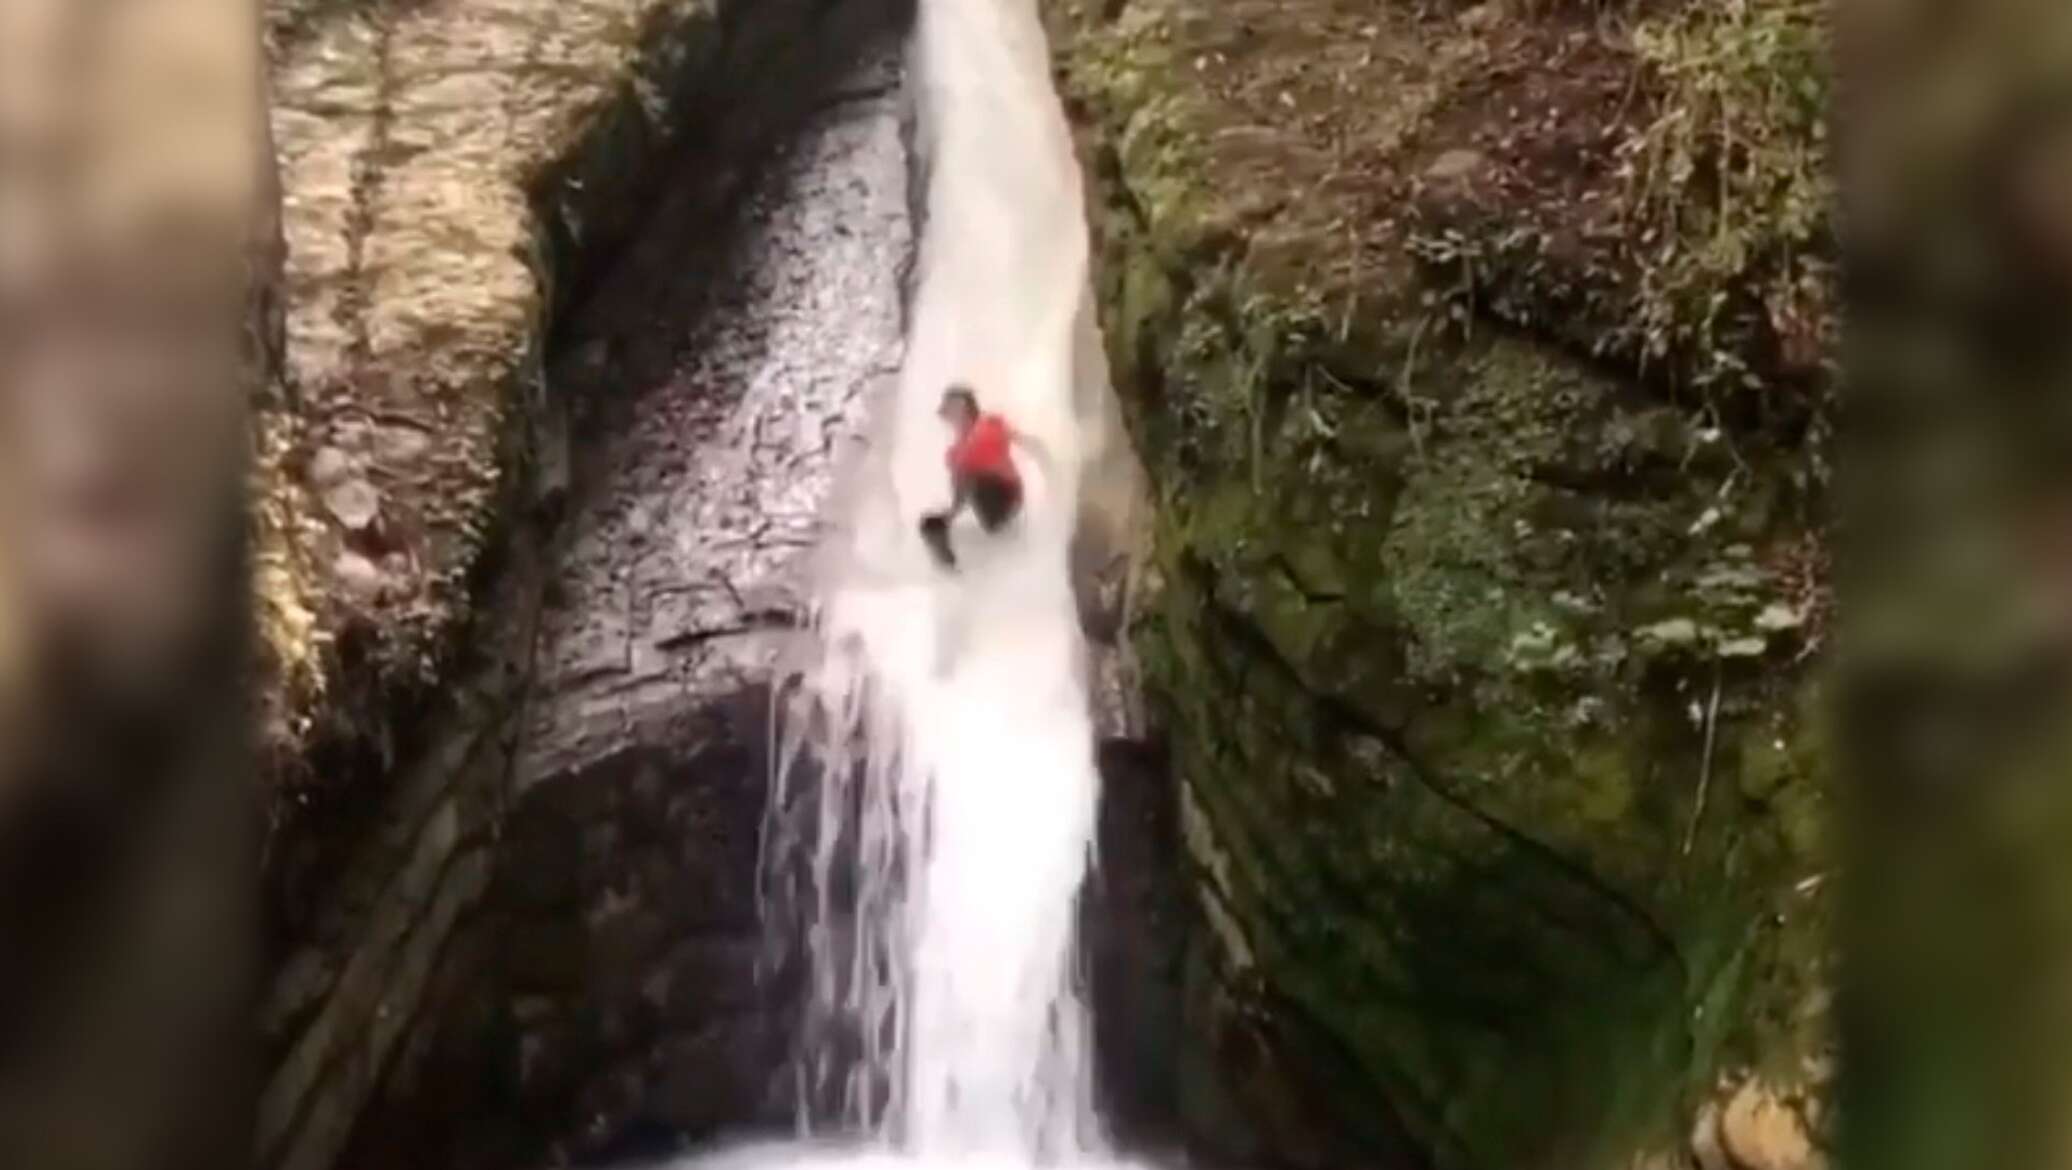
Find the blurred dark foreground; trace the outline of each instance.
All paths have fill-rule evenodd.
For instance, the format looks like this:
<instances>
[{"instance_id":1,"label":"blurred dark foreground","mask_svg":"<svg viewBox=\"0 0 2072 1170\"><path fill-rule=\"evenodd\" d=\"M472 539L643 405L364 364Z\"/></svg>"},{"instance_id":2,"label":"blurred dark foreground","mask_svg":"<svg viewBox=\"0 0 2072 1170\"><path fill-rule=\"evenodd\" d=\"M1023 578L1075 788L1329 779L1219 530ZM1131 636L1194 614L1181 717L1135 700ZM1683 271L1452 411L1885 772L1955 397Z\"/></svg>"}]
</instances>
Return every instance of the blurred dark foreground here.
<instances>
[{"instance_id":1,"label":"blurred dark foreground","mask_svg":"<svg viewBox=\"0 0 2072 1170\"><path fill-rule=\"evenodd\" d=\"M1839 723L1848 755L1845 949L1843 1143L1847 1164L1884 1170L1973 1167L2028 1170L2072 1164L2072 952L2072 719L2067 719L2072 620L2072 328L2072 10L2061 4L1859 3L1844 11L1841 109L1849 302L1843 508L1837 522L1846 596Z\"/></svg>"},{"instance_id":2,"label":"blurred dark foreground","mask_svg":"<svg viewBox=\"0 0 2072 1170\"><path fill-rule=\"evenodd\" d=\"M247 704L244 484L249 406L274 390L278 352L269 292L279 259L256 0L0 0L0 1168L150 1170L234 1166L246 1160L253 1093L248 1044L256 857ZM1841 10L1839 141L1847 303L1840 504L1832 526L1841 583L1835 718L1845 756L1845 895L1840 1161L1863 1170L2045 1170L2072 1165L2072 6L2053 0L1856 0Z\"/></svg>"},{"instance_id":3,"label":"blurred dark foreground","mask_svg":"<svg viewBox=\"0 0 2072 1170\"><path fill-rule=\"evenodd\" d=\"M242 685L245 671L241 501L247 405L268 386L270 345L263 299L275 252L256 5L236 2L8 0L0 5L0 1165L38 1170L238 1165L249 1140L247 1067L253 850Z\"/></svg>"}]
</instances>

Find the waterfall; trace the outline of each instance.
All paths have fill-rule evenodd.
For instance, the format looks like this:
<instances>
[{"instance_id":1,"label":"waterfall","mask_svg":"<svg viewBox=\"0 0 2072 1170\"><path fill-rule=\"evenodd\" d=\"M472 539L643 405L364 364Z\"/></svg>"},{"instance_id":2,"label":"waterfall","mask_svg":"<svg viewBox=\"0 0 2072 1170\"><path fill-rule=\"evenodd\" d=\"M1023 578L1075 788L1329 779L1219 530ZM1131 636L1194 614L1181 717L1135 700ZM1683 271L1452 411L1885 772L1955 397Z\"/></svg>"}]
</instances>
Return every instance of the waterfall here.
<instances>
[{"instance_id":1,"label":"waterfall","mask_svg":"<svg viewBox=\"0 0 2072 1170\"><path fill-rule=\"evenodd\" d=\"M1088 1161L1106 1150L1091 1104L1090 1030L1076 954L1077 897L1091 864L1098 788L1083 647L1067 569L1081 463L1092 441L1076 410L1075 371L1085 367L1088 248L1081 180L1033 0L922 0L910 58L926 216L916 268L906 359L895 390L876 406L869 441L826 539L815 587L815 653L784 692L775 717L780 749L773 783L772 888L788 891L811 971L809 1041L795 1068L805 1134L866 1135L881 1156L1008 1165ZM994 538L960 525L958 572L936 569L915 533L917 517L947 501L946 434L934 411L944 387L960 380L1042 445L1046 459L1024 467L1028 499L1018 526Z\"/></svg>"}]
</instances>

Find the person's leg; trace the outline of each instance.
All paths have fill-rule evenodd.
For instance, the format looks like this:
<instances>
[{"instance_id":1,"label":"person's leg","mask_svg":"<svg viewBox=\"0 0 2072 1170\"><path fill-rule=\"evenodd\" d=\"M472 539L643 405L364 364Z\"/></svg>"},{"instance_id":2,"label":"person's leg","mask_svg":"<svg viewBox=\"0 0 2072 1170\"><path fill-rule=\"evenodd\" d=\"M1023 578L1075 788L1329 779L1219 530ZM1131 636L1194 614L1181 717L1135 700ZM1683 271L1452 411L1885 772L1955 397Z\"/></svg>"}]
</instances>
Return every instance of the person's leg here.
<instances>
[{"instance_id":1,"label":"person's leg","mask_svg":"<svg viewBox=\"0 0 2072 1170\"><path fill-rule=\"evenodd\" d=\"M949 541L949 526L969 501L968 485L960 481L953 486L953 499L948 508L940 512L925 515L920 524L920 535L938 563L945 568L955 569L956 558Z\"/></svg>"},{"instance_id":2,"label":"person's leg","mask_svg":"<svg viewBox=\"0 0 2072 1170\"><path fill-rule=\"evenodd\" d=\"M970 488L971 504L984 530L990 534L996 533L1012 519L1020 503L1019 485L1003 478L988 476L977 479Z\"/></svg>"},{"instance_id":3,"label":"person's leg","mask_svg":"<svg viewBox=\"0 0 2072 1170\"><path fill-rule=\"evenodd\" d=\"M946 569L955 569L956 559L948 537L948 525L951 513L946 512L925 515L920 526L920 533L924 542L938 563Z\"/></svg>"}]
</instances>

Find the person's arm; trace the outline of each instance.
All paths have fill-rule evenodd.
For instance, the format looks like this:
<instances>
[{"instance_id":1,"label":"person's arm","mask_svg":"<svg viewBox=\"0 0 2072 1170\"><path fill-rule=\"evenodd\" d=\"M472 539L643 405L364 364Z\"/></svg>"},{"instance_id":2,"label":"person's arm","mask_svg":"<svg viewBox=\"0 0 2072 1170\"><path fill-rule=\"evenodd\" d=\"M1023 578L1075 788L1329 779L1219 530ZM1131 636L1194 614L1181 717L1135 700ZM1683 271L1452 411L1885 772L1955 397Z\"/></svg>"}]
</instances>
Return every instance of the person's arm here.
<instances>
[{"instance_id":1,"label":"person's arm","mask_svg":"<svg viewBox=\"0 0 2072 1170\"><path fill-rule=\"evenodd\" d=\"M1056 465L1048 449L1042 442L1026 432L1017 428L1010 428L1009 433L1011 442L1032 457L1039 465L1047 478L1055 479Z\"/></svg>"}]
</instances>

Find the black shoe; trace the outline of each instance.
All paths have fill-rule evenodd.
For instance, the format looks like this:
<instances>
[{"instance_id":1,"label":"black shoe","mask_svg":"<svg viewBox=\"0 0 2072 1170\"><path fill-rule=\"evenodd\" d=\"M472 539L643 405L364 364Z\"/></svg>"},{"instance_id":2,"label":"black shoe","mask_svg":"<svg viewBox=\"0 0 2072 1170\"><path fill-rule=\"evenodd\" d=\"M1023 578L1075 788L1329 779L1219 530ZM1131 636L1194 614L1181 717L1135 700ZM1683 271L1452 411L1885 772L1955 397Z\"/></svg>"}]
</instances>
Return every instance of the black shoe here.
<instances>
[{"instance_id":1,"label":"black shoe","mask_svg":"<svg viewBox=\"0 0 2072 1170\"><path fill-rule=\"evenodd\" d=\"M939 564L946 569L955 569L956 559L949 542L947 518L940 516L930 516L923 519L920 526L921 536Z\"/></svg>"}]
</instances>

